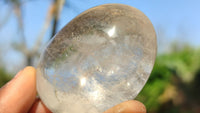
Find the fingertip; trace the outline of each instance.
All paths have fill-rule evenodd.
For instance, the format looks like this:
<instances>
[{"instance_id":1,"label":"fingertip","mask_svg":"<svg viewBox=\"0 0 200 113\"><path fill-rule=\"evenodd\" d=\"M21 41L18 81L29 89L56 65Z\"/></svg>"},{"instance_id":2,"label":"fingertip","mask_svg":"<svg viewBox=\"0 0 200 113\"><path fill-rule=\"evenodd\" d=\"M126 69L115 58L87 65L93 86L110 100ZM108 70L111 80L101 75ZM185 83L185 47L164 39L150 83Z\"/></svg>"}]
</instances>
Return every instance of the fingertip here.
<instances>
[{"instance_id":1,"label":"fingertip","mask_svg":"<svg viewBox=\"0 0 200 113\"><path fill-rule=\"evenodd\" d=\"M34 67L28 66L18 73L10 82L6 84L6 86L1 89L0 92L0 112L3 111L7 113L20 112L25 112L30 108L34 101L36 96L36 71ZM16 107L16 103L18 103L17 105ZM10 109L11 108L13 109Z\"/></svg>"},{"instance_id":2,"label":"fingertip","mask_svg":"<svg viewBox=\"0 0 200 113\"><path fill-rule=\"evenodd\" d=\"M126 101L115 106L111 108L105 112L103 113L146 113L146 109L145 105L140 102L136 100L129 100L131 101Z\"/></svg>"},{"instance_id":3,"label":"fingertip","mask_svg":"<svg viewBox=\"0 0 200 113\"><path fill-rule=\"evenodd\" d=\"M24 68L21 74L21 83L25 83L22 85L23 88L28 90L30 95L32 94L32 99L35 99L36 93L36 69L35 68L31 66L28 66Z\"/></svg>"},{"instance_id":4,"label":"fingertip","mask_svg":"<svg viewBox=\"0 0 200 113\"><path fill-rule=\"evenodd\" d=\"M28 66L23 69L23 73L28 72L29 73L33 73L33 76L36 72L36 69L35 68L31 66Z\"/></svg>"},{"instance_id":5,"label":"fingertip","mask_svg":"<svg viewBox=\"0 0 200 113\"><path fill-rule=\"evenodd\" d=\"M136 100L127 101L127 104L129 104L129 106L132 111L138 111L136 113L146 113L147 111L146 111L146 108L145 105L139 101ZM134 113L135 113L135 112Z\"/></svg>"}]
</instances>

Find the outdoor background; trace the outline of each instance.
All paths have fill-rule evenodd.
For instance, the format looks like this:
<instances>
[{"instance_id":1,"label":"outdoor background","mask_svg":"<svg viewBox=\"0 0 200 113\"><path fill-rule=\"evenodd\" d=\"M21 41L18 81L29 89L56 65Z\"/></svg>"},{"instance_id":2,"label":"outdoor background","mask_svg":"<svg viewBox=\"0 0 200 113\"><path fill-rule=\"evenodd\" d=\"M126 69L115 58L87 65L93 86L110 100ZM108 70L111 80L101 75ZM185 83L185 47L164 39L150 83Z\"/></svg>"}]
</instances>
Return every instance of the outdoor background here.
<instances>
[{"instance_id":1,"label":"outdoor background","mask_svg":"<svg viewBox=\"0 0 200 113\"><path fill-rule=\"evenodd\" d=\"M0 0L0 87L8 81L20 70L28 65L37 66L38 59L43 46L46 44L51 37L77 15L90 8L101 4L110 3L120 3L129 5L137 8L146 14L152 22L155 28L157 34L158 52L155 65L151 75L146 85L136 99L142 102L146 105L148 113L200 113L200 26L200 1L196 0L120 0L47 0Z\"/></svg>"}]
</instances>

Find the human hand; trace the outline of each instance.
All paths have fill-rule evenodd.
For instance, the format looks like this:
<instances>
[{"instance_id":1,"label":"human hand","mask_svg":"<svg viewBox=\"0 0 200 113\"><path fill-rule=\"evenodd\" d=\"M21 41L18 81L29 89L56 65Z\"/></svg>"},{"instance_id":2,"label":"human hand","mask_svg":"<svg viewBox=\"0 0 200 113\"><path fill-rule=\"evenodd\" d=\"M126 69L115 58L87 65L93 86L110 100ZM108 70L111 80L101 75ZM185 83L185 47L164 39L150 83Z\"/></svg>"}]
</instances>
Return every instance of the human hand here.
<instances>
[{"instance_id":1,"label":"human hand","mask_svg":"<svg viewBox=\"0 0 200 113\"><path fill-rule=\"evenodd\" d=\"M25 69L20 71L13 79L0 89L0 113L46 113L51 113L51 111L46 107L45 106L39 98L36 98L36 70L32 67L26 67ZM105 113L146 113L146 110L144 105L137 101L133 100L131 101L127 101L115 106L104 112Z\"/></svg>"}]
</instances>

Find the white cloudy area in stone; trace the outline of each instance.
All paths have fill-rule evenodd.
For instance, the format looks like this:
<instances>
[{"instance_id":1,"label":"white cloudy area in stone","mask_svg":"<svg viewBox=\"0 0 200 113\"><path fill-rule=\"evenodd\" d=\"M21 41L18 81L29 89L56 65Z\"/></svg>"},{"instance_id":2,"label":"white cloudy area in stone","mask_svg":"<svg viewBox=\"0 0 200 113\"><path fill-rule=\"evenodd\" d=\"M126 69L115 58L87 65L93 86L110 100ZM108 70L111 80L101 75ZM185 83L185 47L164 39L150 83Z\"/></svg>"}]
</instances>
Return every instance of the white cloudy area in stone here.
<instances>
[{"instance_id":1,"label":"white cloudy area in stone","mask_svg":"<svg viewBox=\"0 0 200 113\"><path fill-rule=\"evenodd\" d=\"M106 4L108 5L103 5L92 8L84 12L75 18L58 33L55 36L48 45L41 56L39 65L37 69L37 89L40 97L46 106L54 113L101 113L113 106L125 101L130 100L135 98L145 84L150 74L154 64L156 55L156 35L153 26L148 18L140 11L135 8L126 5L114 4Z\"/></svg>"}]
</instances>

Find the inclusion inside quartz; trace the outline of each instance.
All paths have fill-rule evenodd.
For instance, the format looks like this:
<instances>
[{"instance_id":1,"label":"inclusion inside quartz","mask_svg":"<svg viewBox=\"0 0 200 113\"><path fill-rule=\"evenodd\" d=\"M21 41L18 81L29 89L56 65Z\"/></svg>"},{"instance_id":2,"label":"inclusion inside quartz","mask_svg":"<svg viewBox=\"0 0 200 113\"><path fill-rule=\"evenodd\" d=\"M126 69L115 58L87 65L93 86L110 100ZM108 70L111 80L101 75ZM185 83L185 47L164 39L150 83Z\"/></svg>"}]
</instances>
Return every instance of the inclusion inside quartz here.
<instances>
[{"instance_id":1,"label":"inclusion inside quartz","mask_svg":"<svg viewBox=\"0 0 200 113\"><path fill-rule=\"evenodd\" d=\"M59 32L55 36L49 43L41 56L37 71L37 89L40 97L46 106L54 113L100 113L111 107L124 101L130 100L135 98L145 84L152 70L155 61L157 44L156 39L156 35L153 26L148 18L139 10L130 6L119 4L107 4L92 8L82 13L74 19Z\"/></svg>"}]
</instances>

